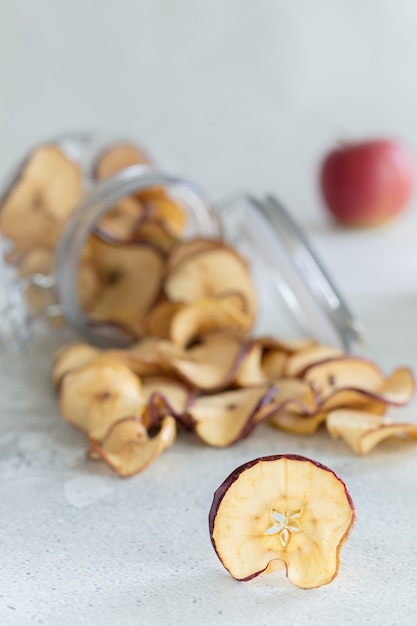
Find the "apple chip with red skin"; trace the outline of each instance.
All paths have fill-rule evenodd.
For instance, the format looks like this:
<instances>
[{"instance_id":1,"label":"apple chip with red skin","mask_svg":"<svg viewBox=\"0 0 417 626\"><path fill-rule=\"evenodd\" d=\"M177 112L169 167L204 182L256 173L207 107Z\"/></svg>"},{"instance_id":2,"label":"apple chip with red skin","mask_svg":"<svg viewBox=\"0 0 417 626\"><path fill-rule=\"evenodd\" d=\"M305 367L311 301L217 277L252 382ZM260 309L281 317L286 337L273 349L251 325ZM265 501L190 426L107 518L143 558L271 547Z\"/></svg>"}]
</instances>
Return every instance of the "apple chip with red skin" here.
<instances>
[{"instance_id":1,"label":"apple chip with red skin","mask_svg":"<svg viewBox=\"0 0 417 626\"><path fill-rule=\"evenodd\" d=\"M120 419L112 425L101 442L91 442L88 454L92 459L101 459L117 472L120 477L130 477L140 472L151 463L166 449L174 443L176 436L176 423L173 417L167 415L162 421L159 432L151 438L140 418L133 417Z\"/></svg>"},{"instance_id":2,"label":"apple chip with red skin","mask_svg":"<svg viewBox=\"0 0 417 626\"><path fill-rule=\"evenodd\" d=\"M275 389L268 386L261 386L222 392L218 394L203 396L197 399L188 410L193 429L204 442L211 446L224 447L229 446L248 436L257 423L256 415L269 401L275 392Z\"/></svg>"},{"instance_id":3,"label":"apple chip with red skin","mask_svg":"<svg viewBox=\"0 0 417 626\"><path fill-rule=\"evenodd\" d=\"M190 386L205 392L221 390L229 386L233 380L240 362L247 348L239 339L227 334L216 334L205 337L201 343L186 350L167 342L159 342L158 351L173 372Z\"/></svg>"},{"instance_id":4,"label":"apple chip with red skin","mask_svg":"<svg viewBox=\"0 0 417 626\"><path fill-rule=\"evenodd\" d=\"M148 428L158 425L163 417L167 415L171 415L180 423L188 428L190 427L189 420L186 416L187 410L194 401L195 395L181 382L165 377L148 377L142 381L142 390L144 399L146 406L143 416L143 420Z\"/></svg>"},{"instance_id":5,"label":"apple chip with red skin","mask_svg":"<svg viewBox=\"0 0 417 626\"><path fill-rule=\"evenodd\" d=\"M256 459L246 463L234 470L215 492L209 516L209 530L213 546L222 564L235 579L247 581L263 573L268 573L285 568L289 581L300 588L315 588L329 583L338 575L341 549L349 535L355 520L354 505L345 484L332 470L313 460L297 455L275 455Z\"/></svg>"},{"instance_id":6,"label":"apple chip with red skin","mask_svg":"<svg viewBox=\"0 0 417 626\"><path fill-rule=\"evenodd\" d=\"M75 343L64 346L56 353L54 358L51 376L54 387L59 387L60 384L64 376L68 373L84 366L96 359L100 353L100 350L86 343Z\"/></svg>"},{"instance_id":7,"label":"apple chip with red skin","mask_svg":"<svg viewBox=\"0 0 417 626\"><path fill-rule=\"evenodd\" d=\"M62 379L60 390L60 407L63 418L74 426L87 433L91 440L101 441L111 426L122 417L133 416L141 416L144 406L144 402L140 379L127 367L117 362L97 362L93 362L82 367L69 372Z\"/></svg>"},{"instance_id":8,"label":"apple chip with red skin","mask_svg":"<svg viewBox=\"0 0 417 626\"><path fill-rule=\"evenodd\" d=\"M329 410L357 401L359 395L365 396L369 399L379 400L387 404L404 405L410 401L415 390L415 383L413 374L409 368L397 368L388 379L375 363L359 357L344 356L329 359L312 365L306 369L302 378L315 386L319 394L323 409Z\"/></svg>"},{"instance_id":9,"label":"apple chip with red skin","mask_svg":"<svg viewBox=\"0 0 417 626\"><path fill-rule=\"evenodd\" d=\"M342 438L357 455L364 455L368 453L377 445L386 439L393 437L405 439L417 439L417 423L400 423L383 416L368 412L359 410L339 409L330 412L327 417L326 424L328 431L334 439Z\"/></svg>"},{"instance_id":10,"label":"apple chip with red skin","mask_svg":"<svg viewBox=\"0 0 417 626\"><path fill-rule=\"evenodd\" d=\"M36 246L53 247L57 243L64 224L79 202L82 196L82 176L79 166L72 161L55 145L42 145L31 153L8 190L1 200L0 215L0 231L14 242L19 249L26 250Z\"/></svg>"}]
</instances>

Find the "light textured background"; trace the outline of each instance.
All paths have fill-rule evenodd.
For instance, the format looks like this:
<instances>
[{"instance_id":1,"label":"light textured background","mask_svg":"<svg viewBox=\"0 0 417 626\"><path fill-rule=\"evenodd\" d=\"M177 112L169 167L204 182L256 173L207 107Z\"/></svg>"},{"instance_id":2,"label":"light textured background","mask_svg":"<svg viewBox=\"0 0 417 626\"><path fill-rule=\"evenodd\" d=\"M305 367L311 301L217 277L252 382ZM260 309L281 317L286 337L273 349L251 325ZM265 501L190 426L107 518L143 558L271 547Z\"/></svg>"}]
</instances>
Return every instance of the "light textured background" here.
<instances>
[{"instance_id":1,"label":"light textured background","mask_svg":"<svg viewBox=\"0 0 417 626\"><path fill-rule=\"evenodd\" d=\"M174 447L147 474L123 483L104 469L85 464L83 438L59 421L56 400L49 390L48 373L52 344L41 344L22 359L1 357L0 412L0 621L1 625L100 626L221 624L346 624L411 625L417 622L417 599L415 583L416 453L414 447L387 444L365 460L355 459L343 445L328 442L325 435L302 441L283 435L276 444L264 429L230 452L208 450L186 440ZM369 351L386 367L407 363L417 367L417 223L415 198L404 216L388 228L356 233L335 228L324 213L316 188L316 167L324 149L339 140L384 135L402 138L417 155L417 5L415 0L213 0L206 2L187 0L72 0L0 0L0 177L33 143L72 129L118 130L130 133L173 161L185 173L205 186L215 199L240 189L276 192L303 223L317 249L366 326ZM333 466L348 482L358 506L358 525L342 556L343 564L339 578L330 587L307 593L292 588L279 578L239 586L224 574L211 551L205 525L212 492L234 466L259 454L284 450L307 454Z\"/></svg>"}]
</instances>

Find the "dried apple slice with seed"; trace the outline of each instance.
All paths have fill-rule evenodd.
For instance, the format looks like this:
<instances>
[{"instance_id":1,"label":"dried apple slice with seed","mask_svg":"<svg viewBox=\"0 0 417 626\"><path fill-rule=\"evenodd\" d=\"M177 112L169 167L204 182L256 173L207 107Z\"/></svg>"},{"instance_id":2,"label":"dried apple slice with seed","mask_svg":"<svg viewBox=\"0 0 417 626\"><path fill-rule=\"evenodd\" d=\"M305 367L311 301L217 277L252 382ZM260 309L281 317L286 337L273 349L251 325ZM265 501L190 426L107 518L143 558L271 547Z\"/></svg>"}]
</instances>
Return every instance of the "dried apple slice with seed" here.
<instances>
[{"instance_id":1,"label":"dried apple slice with seed","mask_svg":"<svg viewBox=\"0 0 417 626\"><path fill-rule=\"evenodd\" d=\"M182 349L168 342L160 343L158 347L158 351L175 373L192 386L202 391L216 391L226 388L233 380L240 362L244 355L247 347L234 337L229 335L208 335L201 343L187 350Z\"/></svg>"},{"instance_id":2,"label":"dried apple slice with seed","mask_svg":"<svg viewBox=\"0 0 417 626\"><path fill-rule=\"evenodd\" d=\"M332 437L336 439L342 438L357 455L364 455L368 453L377 445L386 439L393 437L400 439L408 438L417 439L417 423L402 423L396 422L385 417L368 412L359 410L341 409L329 412L326 422L327 428Z\"/></svg>"},{"instance_id":3,"label":"dried apple slice with seed","mask_svg":"<svg viewBox=\"0 0 417 626\"><path fill-rule=\"evenodd\" d=\"M287 576L290 582L301 588L315 588L329 583L338 575L341 548L349 535L355 520L354 505L345 484L332 470L313 460L297 455L274 455L249 461L234 470L215 492L209 516L209 530L213 546L222 564L235 579L247 581L263 573L268 573L285 567Z\"/></svg>"},{"instance_id":4,"label":"dried apple slice with seed","mask_svg":"<svg viewBox=\"0 0 417 626\"><path fill-rule=\"evenodd\" d=\"M385 377L376 364L363 358L344 356L329 359L312 365L306 369L304 374L303 379L314 384L320 395L321 401L324 402L338 390L349 389L357 389L365 391L374 391L381 387L384 383Z\"/></svg>"},{"instance_id":5,"label":"dried apple slice with seed","mask_svg":"<svg viewBox=\"0 0 417 626\"><path fill-rule=\"evenodd\" d=\"M245 299L247 306L247 312L251 319L254 319L256 308L256 294L248 268L245 262L234 249L222 245L221 247L201 251L187 256L168 271L164 284L164 290L169 300L189 303L198 300L209 297L217 297L229 292L238 291Z\"/></svg>"},{"instance_id":6,"label":"dried apple slice with seed","mask_svg":"<svg viewBox=\"0 0 417 626\"><path fill-rule=\"evenodd\" d=\"M128 367L116 362L93 362L85 366L69 372L62 379L60 390L60 407L63 418L74 426L87 433L91 439L99 441L103 438L112 424L122 417L131 416L141 416L144 407L144 403L140 380Z\"/></svg>"},{"instance_id":7,"label":"dried apple slice with seed","mask_svg":"<svg viewBox=\"0 0 417 626\"><path fill-rule=\"evenodd\" d=\"M43 145L32 152L22 167L22 169L6 193L0 201L0 229L3 234L13 240L17 246L24 250L36 246L54 247L57 243L63 226L69 216L78 204L82 196L82 178L80 168L73 162L57 147L53 145Z\"/></svg>"},{"instance_id":8,"label":"dried apple slice with seed","mask_svg":"<svg viewBox=\"0 0 417 626\"><path fill-rule=\"evenodd\" d=\"M95 262L104 286L101 293L88 312L94 321L120 322L127 326L140 332L142 319L154 302L159 292L164 264L163 256L153 246L136 244L112 245L95 237L92 244Z\"/></svg>"},{"instance_id":9,"label":"dried apple slice with seed","mask_svg":"<svg viewBox=\"0 0 417 626\"><path fill-rule=\"evenodd\" d=\"M215 395L204 396L197 399L188 410L195 431L202 440L209 445L219 447L229 446L248 436L256 424L256 415L264 405L268 403L275 390L269 386L262 386L228 391Z\"/></svg>"},{"instance_id":10,"label":"dried apple slice with seed","mask_svg":"<svg viewBox=\"0 0 417 626\"><path fill-rule=\"evenodd\" d=\"M167 416L162 421L159 432L150 438L146 429L139 418L124 418L113 424L101 443L91 442L88 454L92 459L100 458L116 471L120 477L130 477L140 472L157 458L162 452L174 443L176 435L176 424L173 417Z\"/></svg>"}]
</instances>

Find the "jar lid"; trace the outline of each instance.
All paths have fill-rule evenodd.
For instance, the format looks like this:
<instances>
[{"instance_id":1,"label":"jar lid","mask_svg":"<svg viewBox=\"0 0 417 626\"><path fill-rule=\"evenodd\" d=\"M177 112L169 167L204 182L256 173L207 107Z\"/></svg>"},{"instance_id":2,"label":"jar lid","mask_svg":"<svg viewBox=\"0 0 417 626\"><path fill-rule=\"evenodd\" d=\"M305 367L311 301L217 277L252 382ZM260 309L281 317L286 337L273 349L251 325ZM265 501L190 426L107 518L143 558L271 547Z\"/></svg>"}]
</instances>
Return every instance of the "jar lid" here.
<instances>
[{"instance_id":1,"label":"jar lid","mask_svg":"<svg viewBox=\"0 0 417 626\"><path fill-rule=\"evenodd\" d=\"M362 324L351 312L340 292L317 255L303 230L278 200L270 194L262 200L249 195L241 195L230 201L223 202L218 208L228 239L235 243L263 268L258 274L257 279L271 285L278 291L292 318L306 335L311 336L320 342L338 346L349 352L362 340ZM261 288L270 289L264 284ZM279 327L279 319L275 323Z\"/></svg>"}]
</instances>

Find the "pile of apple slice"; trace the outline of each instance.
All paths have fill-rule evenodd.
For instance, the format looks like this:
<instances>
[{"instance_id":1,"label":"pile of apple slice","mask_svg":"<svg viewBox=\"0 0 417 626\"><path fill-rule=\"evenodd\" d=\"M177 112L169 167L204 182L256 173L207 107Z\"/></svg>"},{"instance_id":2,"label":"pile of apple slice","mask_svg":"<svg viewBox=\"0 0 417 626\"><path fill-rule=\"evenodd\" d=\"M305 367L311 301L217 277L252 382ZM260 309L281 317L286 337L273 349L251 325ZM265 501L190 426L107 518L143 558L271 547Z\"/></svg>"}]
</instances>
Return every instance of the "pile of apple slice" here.
<instances>
[{"instance_id":1,"label":"pile of apple slice","mask_svg":"<svg viewBox=\"0 0 417 626\"><path fill-rule=\"evenodd\" d=\"M86 433L90 442L90 457L104 459L122 476L138 472L174 441L177 429L192 431L209 446L226 447L246 438L261 422L297 435L311 435L324 423L332 437L344 439L354 452L364 455L386 437L417 438L417 424L400 422L387 416L388 409L408 405L413 395L416 383L409 368L399 368L386 377L374 362L305 340L290 342L267 337L253 338L241 336L241 327L212 330L210 324L211 307L201 306L198 329L211 328L209 332L193 332L193 342L185 347L171 338L147 336L126 349L101 350L82 343L65 346L56 356L52 372L53 383L59 392L62 417ZM186 312L191 305L183 303Z\"/></svg>"}]
</instances>

